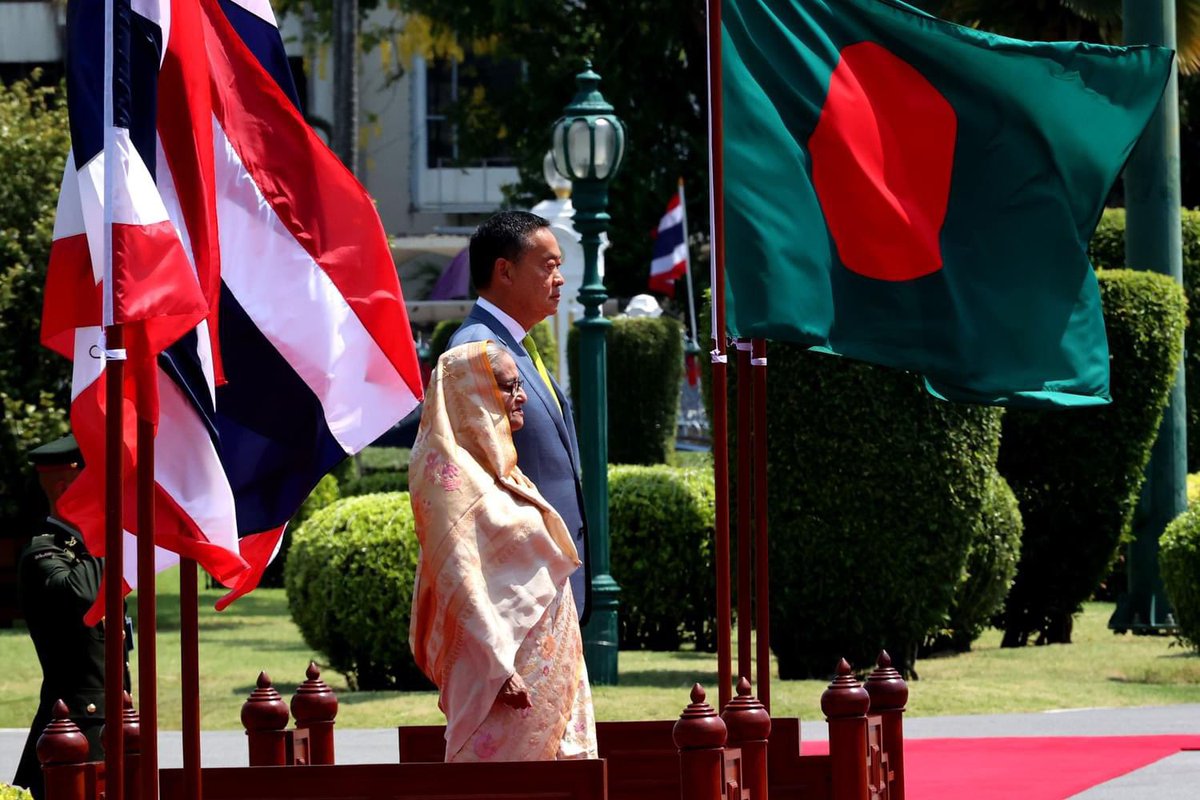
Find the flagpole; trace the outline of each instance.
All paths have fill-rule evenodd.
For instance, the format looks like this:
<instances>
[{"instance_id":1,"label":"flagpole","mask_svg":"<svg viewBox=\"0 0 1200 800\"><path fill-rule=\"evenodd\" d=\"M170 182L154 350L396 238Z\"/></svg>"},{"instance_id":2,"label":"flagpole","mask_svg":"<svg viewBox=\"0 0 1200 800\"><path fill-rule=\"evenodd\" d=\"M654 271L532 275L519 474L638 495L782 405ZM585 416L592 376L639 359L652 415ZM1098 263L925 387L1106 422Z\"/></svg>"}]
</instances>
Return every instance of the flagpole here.
<instances>
[{"instance_id":1,"label":"flagpole","mask_svg":"<svg viewBox=\"0 0 1200 800\"><path fill-rule=\"evenodd\" d=\"M138 683L140 734L140 800L158 800L157 702L156 621L156 594L154 502L154 423L139 417L137 424L137 470L138 534L137 538L138 622L138 655L139 677Z\"/></svg>"},{"instance_id":2,"label":"flagpole","mask_svg":"<svg viewBox=\"0 0 1200 800\"><path fill-rule=\"evenodd\" d=\"M715 498L715 532L717 583L717 630L719 707L723 710L731 698L731 620L728 449L726 323L725 313L724 194L721 77L721 15L720 0L707 0L708 23L707 60L708 71L710 202L710 268L712 292L712 335L713 447Z\"/></svg>"},{"instance_id":3,"label":"flagpole","mask_svg":"<svg viewBox=\"0 0 1200 800\"><path fill-rule=\"evenodd\" d=\"M752 339L751 371L753 375L754 414L753 427L754 454L753 475L755 498L755 548L754 571L756 613L755 623L757 654L756 693L759 700L770 713L770 663L769 548L767 510L767 371L766 339Z\"/></svg>"},{"instance_id":4,"label":"flagpole","mask_svg":"<svg viewBox=\"0 0 1200 800\"><path fill-rule=\"evenodd\" d=\"M185 800L198 800L202 797L201 774L200 711L198 657L198 581L196 560L183 557L180 562L181 652L182 727Z\"/></svg>"},{"instance_id":5,"label":"flagpole","mask_svg":"<svg viewBox=\"0 0 1200 800\"><path fill-rule=\"evenodd\" d=\"M752 504L753 475L752 466L756 435L753 429L754 394L751 373L751 339L740 338L735 341L736 354L737 428L737 480L736 493L738 505L737 532L737 623L738 643L736 679L744 677L753 683L754 677L752 668L751 553L753 511Z\"/></svg>"},{"instance_id":6,"label":"flagpole","mask_svg":"<svg viewBox=\"0 0 1200 800\"><path fill-rule=\"evenodd\" d=\"M106 794L115 798L124 798L123 692L125 660L123 586L123 429L124 339L122 326L115 324L113 304L113 246L112 235L116 156L114 98L114 72L118 55L113 37L120 35L122 46L128 43L128 5L123 1L118 9L115 0L105 0L104 89L103 242L102 341L100 357L104 360L106 385L105 432L105 564L104 571L105 689L105 717L104 740ZM127 46L121 52L127 56Z\"/></svg>"},{"instance_id":7,"label":"flagpole","mask_svg":"<svg viewBox=\"0 0 1200 800\"><path fill-rule=\"evenodd\" d=\"M690 325L689 342L693 352L698 352L698 332L695 308L694 291L690 259L690 250L688 246L688 227L686 205L684 194L684 180L681 176L678 180L678 194L682 219L685 250L685 272L687 284L688 306Z\"/></svg>"}]
</instances>

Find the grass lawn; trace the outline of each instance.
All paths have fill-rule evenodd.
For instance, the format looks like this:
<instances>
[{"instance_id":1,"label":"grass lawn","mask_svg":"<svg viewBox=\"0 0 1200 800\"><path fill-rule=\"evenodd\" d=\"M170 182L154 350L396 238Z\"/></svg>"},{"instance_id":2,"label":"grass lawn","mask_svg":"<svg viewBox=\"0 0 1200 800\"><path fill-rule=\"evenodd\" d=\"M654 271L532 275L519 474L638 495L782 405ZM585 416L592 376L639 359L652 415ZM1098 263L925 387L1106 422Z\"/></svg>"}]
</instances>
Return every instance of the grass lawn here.
<instances>
[{"instance_id":1,"label":"grass lawn","mask_svg":"<svg viewBox=\"0 0 1200 800\"><path fill-rule=\"evenodd\" d=\"M1200 659L1164 637L1115 636L1105 628L1111 604L1088 604L1075 626L1075 644L1000 650L1000 632L986 633L971 653L925 660L917 665L921 679L911 683L910 714L918 716L1032 711L1048 709L1200 703ZM241 600L221 615L211 609L220 591L205 590L201 599L201 710L204 729L240 729L240 706L252 690L259 670L266 670L287 700L302 679L309 659L317 656L304 643L288 614L283 590L263 589ZM597 717L605 720L675 718L688 701L688 688L697 680L710 687L715 683L715 655L685 651L676 653L623 652L620 656L620 687L594 687ZM434 693L347 692L344 676L327 669L323 677L340 693L339 728L371 728L442 721ZM41 677L33 648L23 628L0 631L0 727L24 728L33 717ZM159 696L161 728L180 729L178 598L175 571L160 576ZM825 681L772 681L772 704L776 715L820 719L819 700ZM392 633L407 638L407 630Z\"/></svg>"}]
</instances>

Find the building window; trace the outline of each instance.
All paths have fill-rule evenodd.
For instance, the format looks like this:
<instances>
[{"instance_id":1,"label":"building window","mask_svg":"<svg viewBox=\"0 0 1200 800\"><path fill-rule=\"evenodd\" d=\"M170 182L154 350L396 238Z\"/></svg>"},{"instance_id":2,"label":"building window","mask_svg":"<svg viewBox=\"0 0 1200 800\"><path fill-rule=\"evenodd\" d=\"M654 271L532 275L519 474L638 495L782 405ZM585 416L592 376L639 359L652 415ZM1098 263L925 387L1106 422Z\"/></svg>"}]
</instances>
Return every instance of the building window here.
<instances>
[{"instance_id":1,"label":"building window","mask_svg":"<svg viewBox=\"0 0 1200 800\"><path fill-rule=\"evenodd\" d=\"M467 161L462 160L460 132L454 120L461 101L468 99L475 92L483 92L493 96L513 90L521 76L521 66L518 62L468 54L462 62L449 59L437 59L426 64L425 79L425 115L426 167L432 169L454 166L512 166L513 161L505 140L497 138L494 145L485 156Z\"/></svg>"}]
</instances>

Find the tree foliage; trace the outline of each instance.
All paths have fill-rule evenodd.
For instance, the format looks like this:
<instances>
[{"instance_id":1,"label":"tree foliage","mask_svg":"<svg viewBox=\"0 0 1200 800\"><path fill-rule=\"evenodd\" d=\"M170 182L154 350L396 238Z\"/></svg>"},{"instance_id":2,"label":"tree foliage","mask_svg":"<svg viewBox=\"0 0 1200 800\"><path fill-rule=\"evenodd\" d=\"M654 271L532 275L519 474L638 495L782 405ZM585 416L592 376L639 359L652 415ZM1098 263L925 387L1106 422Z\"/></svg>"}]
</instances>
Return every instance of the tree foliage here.
<instances>
[{"instance_id":1,"label":"tree foliage","mask_svg":"<svg viewBox=\"0 0 1200 800\"><path fill-rule=\"evenodd\" d=\"M40 495L24 454L32 446L65 432L70 363L39 345L42 298L59 186L70 141L62 87L40 87L38 72L28 80L0 86L0 164L4 165L5 176L0 182L0 401L4 415L0 434L0 525L12 532L29 530L35 515L41 512Z\"/></svg>"}]
</instances>

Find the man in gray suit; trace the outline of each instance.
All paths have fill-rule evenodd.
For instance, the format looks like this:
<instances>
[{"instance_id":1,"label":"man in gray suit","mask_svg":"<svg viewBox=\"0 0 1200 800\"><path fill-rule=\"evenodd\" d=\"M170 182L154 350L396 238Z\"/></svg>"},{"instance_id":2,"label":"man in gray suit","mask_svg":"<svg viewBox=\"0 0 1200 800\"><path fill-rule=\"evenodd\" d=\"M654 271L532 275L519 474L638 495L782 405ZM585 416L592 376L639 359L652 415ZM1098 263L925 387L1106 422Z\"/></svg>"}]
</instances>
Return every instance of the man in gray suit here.
<instances>
[{"instance_id":1,"label":"man in gray suit","mask_svg":"<svg viewBox=\"0 0 1200 800\"><path fill-rule=\"evenodd\" d=\"M482 223L470 239L469 254L471 277L479 299L449 342L450 347L474 341L494 340L506 349L515 359L528 400L524 408L525 425L513 435L520 468L563 518L584 563L571 577L572 590L582 624L587 618L590 597L585 520L577 438L569 399L547 371L528 331L557 311L564 279L561 273L562 254L547 220L533 213L504 210Z\"/></svg>"}]
</instances>

